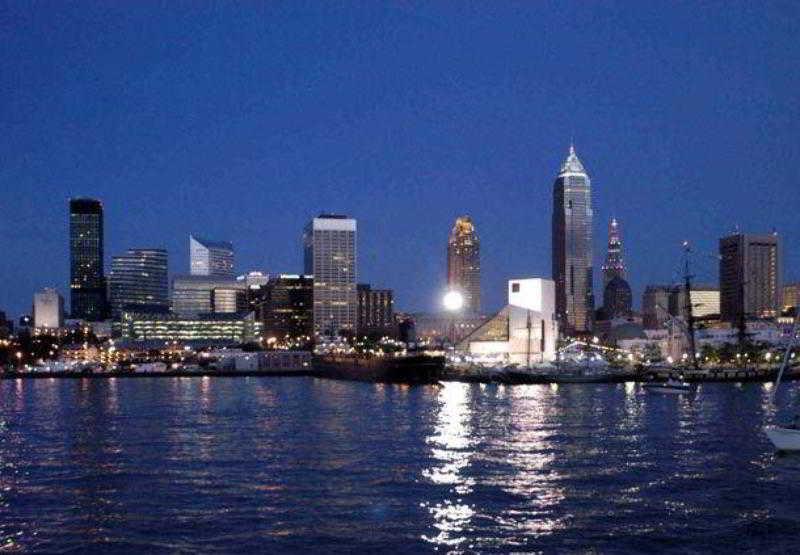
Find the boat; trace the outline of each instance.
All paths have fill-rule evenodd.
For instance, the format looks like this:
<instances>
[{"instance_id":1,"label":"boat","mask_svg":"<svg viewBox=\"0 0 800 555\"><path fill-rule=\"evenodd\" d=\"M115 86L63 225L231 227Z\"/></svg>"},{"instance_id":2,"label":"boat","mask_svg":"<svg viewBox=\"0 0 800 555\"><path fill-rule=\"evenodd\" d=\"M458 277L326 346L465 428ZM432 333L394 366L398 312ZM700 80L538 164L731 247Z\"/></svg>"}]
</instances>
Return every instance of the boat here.
<instances>
[{"instance_id":1,"label":"boat","mask_svg":"<svg viewBox=\"0 0 800 555\"><path fill-rule=\"evenodd\" d=\"M800 451L800 429L792 425L788 426L767 426L763 429L777 451Z\"/></svg>"},{"instance_id":2,"label":"boat","mask_svg":"<svg viewBox=\"0 0 800 555\"><path fill-rule=\"evenodd\" d=\"M680 394L692 392L692 386L688 383L670 377L666 382L649 382L644 384L645 390L653 393L668 394Z\"/></svg>"},{"instance_id":3,"label":"boat","mask_svg":"<svg viewBox=\"0 0 800 555\"><path fill-rule=\"evenodd\" d=\"M371 357L344 355L330 355L313 357L314 375L327 378L371 382L409 384L434 384L439 382L445 367L445 356L431 356L423 354L413 354L415 355Z\"/></svg>"},{"instance_id":4,"label":"boat","mask_svg":"<svg viewBox=\"0 0 800 555\"><path fill-rule=\"evenodd\" d=\"M791 451L800 451L800 413L794 417L794 423L786 425L771 425L764 428L765 433L772 443L776 450L788 452ZM770 399L772 404L775 405L775 397L790 357L790 352L797 338L800 318L796 317L789 337L781 366L776 377L775 385Z\"/></svg>"}]
</instances>

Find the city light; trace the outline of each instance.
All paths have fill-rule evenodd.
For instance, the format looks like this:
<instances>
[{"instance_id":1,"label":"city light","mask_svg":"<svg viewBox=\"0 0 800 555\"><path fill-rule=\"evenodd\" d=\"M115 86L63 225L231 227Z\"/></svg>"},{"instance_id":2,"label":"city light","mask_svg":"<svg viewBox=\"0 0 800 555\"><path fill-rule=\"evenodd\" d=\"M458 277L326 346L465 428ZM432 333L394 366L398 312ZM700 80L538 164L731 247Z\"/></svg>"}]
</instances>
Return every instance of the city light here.
<instances>
[{"instance_id":1,"label":"city light","mask_svg":"<svg viewBox=\"0 0 800 555\"><path fill-rule=\"evenodd\" d=\"M446 310L452 312L458 311L463 307L464 301L463 295L459 291L451 290L446 293L443 298L443 305Z\"/></svg>"}]
</instances>

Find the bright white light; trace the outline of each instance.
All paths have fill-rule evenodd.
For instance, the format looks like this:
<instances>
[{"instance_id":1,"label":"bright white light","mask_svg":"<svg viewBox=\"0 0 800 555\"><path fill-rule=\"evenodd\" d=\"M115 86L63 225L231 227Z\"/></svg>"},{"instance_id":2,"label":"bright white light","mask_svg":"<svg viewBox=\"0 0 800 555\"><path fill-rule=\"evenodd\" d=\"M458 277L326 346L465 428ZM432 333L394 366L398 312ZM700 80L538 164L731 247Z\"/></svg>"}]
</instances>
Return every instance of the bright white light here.
<instances>
[{"instance_id":1,"label":"bright white light","mask_svg":"<svg viewBox=\"0 0 800 555\"><path fill-rule=\"evenodd\" d=\"M463 295L457 291L449 291L444 295L443 300L443 304L446 310L455 312L461 309L463 305L464 301Z\"/></svg>"}]
</instances>

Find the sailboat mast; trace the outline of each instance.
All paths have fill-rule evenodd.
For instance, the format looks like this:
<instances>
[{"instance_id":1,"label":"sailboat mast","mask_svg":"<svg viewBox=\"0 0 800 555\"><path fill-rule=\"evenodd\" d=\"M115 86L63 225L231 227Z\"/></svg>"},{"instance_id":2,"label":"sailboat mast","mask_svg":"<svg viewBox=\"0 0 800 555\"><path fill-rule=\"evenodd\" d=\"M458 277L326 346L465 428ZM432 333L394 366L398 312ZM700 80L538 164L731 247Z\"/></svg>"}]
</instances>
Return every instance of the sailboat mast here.
<instances>
[{"instance_id":1,"label":"sailboat mast","mask_svg":"<svg viewBox=\"0 0 800 555\"><path fill-rule=\"evenodd\" d=\"M695 330L694 328L695 322L691 297L691 284L690 263L689 259L690 249L688 242L684 242L685 252L684 275L685 297L685 310L687 318L687 323L690 353L693 369L699 369L699 367L696 355Z\"/></svg>"},{"instance_id":2,"label":"sailboat mast","mask_svg":"<svg viewBox=\"0 0 800 555\"><path fill-rule=\"evenodd\" d=\"M526 367L530 369L531 363L530 364L531 351L531 347L530 343L531 343L532 326L530 309L528 309L527 314L527 333L526 356Z\"/></svg>"}]
</instances>

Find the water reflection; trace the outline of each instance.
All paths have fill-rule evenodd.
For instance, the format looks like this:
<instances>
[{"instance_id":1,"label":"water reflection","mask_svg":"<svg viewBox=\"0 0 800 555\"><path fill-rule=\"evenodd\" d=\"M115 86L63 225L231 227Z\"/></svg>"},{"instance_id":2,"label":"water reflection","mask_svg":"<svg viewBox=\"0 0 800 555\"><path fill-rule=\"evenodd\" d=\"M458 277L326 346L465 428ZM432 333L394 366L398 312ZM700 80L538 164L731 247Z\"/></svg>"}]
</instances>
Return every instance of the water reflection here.
<instances>
[{"instance_id":1,"label":"water reflection","mask_svg":"<svg viewBox=\"0 0 800 555\"><path fill-rule=\"evenodd\" d=\"M471 409L469 399L470 385L462 383L446 383L439 389L438 398L439 406L434 433L425 440L431 447L432 457L437 464L423 470L422 475L434 484L448 486L447 495L439 502L433 503L425 502L421 504L433 518L433 527L439 532L434 536L422 535L423 539L438 545L457 545L465 541L466 537L463 533L468 527L475 512L462 498L471 492L476 481L466 471L474 454L473 447L476 442L470 425Z\"/></svg>"}]
</instances>

